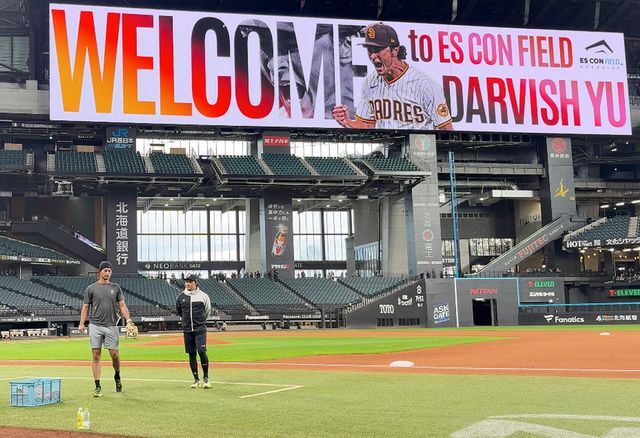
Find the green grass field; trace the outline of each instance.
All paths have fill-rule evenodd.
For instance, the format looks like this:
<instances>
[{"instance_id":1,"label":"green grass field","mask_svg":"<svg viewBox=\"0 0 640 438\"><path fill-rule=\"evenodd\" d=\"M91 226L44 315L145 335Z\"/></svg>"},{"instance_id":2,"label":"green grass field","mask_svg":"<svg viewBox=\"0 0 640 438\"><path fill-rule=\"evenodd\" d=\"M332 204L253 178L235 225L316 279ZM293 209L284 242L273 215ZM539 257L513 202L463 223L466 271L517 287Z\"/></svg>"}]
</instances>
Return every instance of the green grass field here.
<instances>
[{"instance_id":1,"label":"green grass field","mask_svg":"<svg viewBox=\"0 0 640 438\"><path fill-rule=\"evenodd\" d=\"M267 337L263 336L235 337L225 344L208 345L212 361L225 362L245 362L280 359L313 355L368 354L394 352L497 340L499 338L484 336L435 337L426 338L401 336L395 337L351 337L347 331L330 337L317 337L314 332L300 336ZM60 340L52 339L21 341L10 343L0 343L0 358L7 360L78 360L91 359L87 339L82 338ZM137 341L121 339L121 356L127 360L143 360L168 361L185 360L184 348L180 337L178 341L181 345L165 346L146 346ZM103 350L103 357L108 358L107 352ZM219 338L227 340L227 336Z\"/></svg>"},{"instance_id":2,"label":"green grass field","mask_svg":"<svg viewBox=\"0 0 640 438\"><path fill-rule=\"evenodd\" d=\"M640 437L639 380L624 379L409 374L377 372L217 368L213 365L211 390L189 389L190 375L182 347L141 347L123 340L122 355L125 360L184 360L184 367L149 368L123 366L124 393L117 394L113 389L111 368L103 365L103 386L106 394L98 400L90 397L93 386L90 366L0 366L0 397L6 404L0 405L0 425L66 430L75 430L75 414L79 406L90 408L93 432L152 437L200 436L237 437L514 437L559 436L573 438L592 436ZM226 338L232 343L209 346L210 355L218 361L248 361L320 354L371 353L436 347L458 343L493 341L494 337L474 336L419 337L420 331L415 331L416 336L350 337L347 330L330 337L308 335L292 337L269 337L253 336ZM0 341L0 359L88 359L87 339ZM25 377L61 377L63 403L33 408L9 407L9 381Z\"/></svg>"}]
</instances>

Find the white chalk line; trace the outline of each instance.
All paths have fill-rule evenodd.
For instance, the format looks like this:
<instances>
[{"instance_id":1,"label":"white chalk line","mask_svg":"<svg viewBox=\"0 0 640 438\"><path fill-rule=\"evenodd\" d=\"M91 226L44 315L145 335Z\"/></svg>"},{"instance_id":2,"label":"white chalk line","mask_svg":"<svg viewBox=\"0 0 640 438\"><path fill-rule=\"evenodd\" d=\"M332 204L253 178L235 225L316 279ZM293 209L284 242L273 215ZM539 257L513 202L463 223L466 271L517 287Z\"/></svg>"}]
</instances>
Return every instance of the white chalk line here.
<instances>
[{"instance_id":1,"label":"white chalk line","mask_svg":"<svg viewBox=\"0 0 640 438\"><path fill-rule=\"evenodd\" d=\"M273 387L280 388L274 390L240 396L241 399L265 395L296 389L303 388L303 385L285 384L260 383L256 382L234 382L210 381L210 383L220 385L235 385L246 386L269 387ZM127 378L122 381L156 382L175 383L191 383L193 380L173 379L160 379L138 378ZM37 376L23 376L19 377L0 378L0 380L16 380L38 378ZM65 376L59 378L70 380L93 380L93 377L69 377Z\"/></svg>"},{"instance_id":2,"label":"white chalk line","mask_svg":"<svg viewBox=\"0 0 640 438\"><path fill-rule=\"evenodd\" d=\"M575 419L582 420L607 421L630 422L640 422L640 418L636 417L613 416L601 415L590 415L568 414L511 414L507 415L492 416L488 418L501 419L567 419L571 420Z\"/></svg>"},{"instance_id":3,"label":"white chalk line","mask_svg":"<svg viewBox=\"0 0 640 438\"><path fill-rule=\"evenodd\" d=\"M439 366L417 365L406 369L416 369L442 371L507 371L530 372L573 372L596 373L610 372L613 373L640 373L640 369L587 368L546 368L524 367L483 367L461 366ZM283 366L292 367L346 368L385 369L390 368L388 364L351 364L329 363L306 363L284 362L217 362L214 364L223 367L229 365L233 365L253 367L279 367ZM59 360L39 360L38 362L43 364L52 363L59 363ZM162 361L161 364L185 364L181 361ZM146 361L129 361L138 364L144 364ZM153 361L148 362L156 365L161 362ZM66 360L61 362L74 362ZM0 361L0 367L4 364Z\"/></svg>"},{"instance_id":4,"label":"white chalk line","mask_svg":"<svg viewBox=\"0 0 640 438\"><path fill-rule=\"evenodd\" d=\"M480 367L458 366L417 366L402 369L448 370L477 371L537 371L556 372L560 371L569 372L603 372L626 373L640 373L640 369L617 369L595 368L543 368L521 367ZM285 366L308 367L323 367L334 368L338 367L361 368L371 368L384 369L391 368L386 364L340 364L318 363L300 363L278 362L221 362L220 364L240 365L249 366Z\"/></svg>"}]
</instances>

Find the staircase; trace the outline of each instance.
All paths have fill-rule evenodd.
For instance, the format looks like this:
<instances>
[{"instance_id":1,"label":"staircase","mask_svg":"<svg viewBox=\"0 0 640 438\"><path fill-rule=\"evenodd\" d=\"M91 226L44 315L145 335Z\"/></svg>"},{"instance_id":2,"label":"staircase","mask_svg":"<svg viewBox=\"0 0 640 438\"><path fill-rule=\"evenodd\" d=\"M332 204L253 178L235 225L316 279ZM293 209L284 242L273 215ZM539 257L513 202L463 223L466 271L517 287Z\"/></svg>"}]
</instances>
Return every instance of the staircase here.
<instances>
[{"instance_id":1,"label":"staircase","mask_svg":"<svg viewBox=\"0 0 640 438\"><path fill-rule=\"evenodd\" d=\"M626 237L634 237L638 236L638 217L631 217L630 219L628 231L628 236Z\"/></svg>"},{"instance_id":2,"label":"staircase","mask_svg":"<svg viewBox=\"0 0 640 438\"><path fill-rule=\"evenodd\" d=\"M105 173L106 171L106 166L104 160L104 156L101 154L95 154L96 168L99 173Z\"/></svg>"},{"instance_id":3,"label":"staircase","mask_svg":"<svg viewBox=\"0 0 640 438\"><path fill-rule=\"evenodd\" d=\"M573 215L566 214L541 228L517 244L511 249L488 264L479 272L469 275L469 277L483 276L483 273L495 273L498 275L509 270L528 258L548 244L561 237L565 232L575 230L583 225L582 221L572 221Z\"/></svg>"},{"instance_id":4,"label":"staircase","mask_svg":"<svg viewBox=\"0 0 640 438\"><path fill-rule=\"evenodd\" d=\"M226 283L222 283L223 288L232 296L246 308L249 310L250 314L255 315L260 314L251 303L250 303L240 294L232 287L228 283L224 282Z\"/></svg>"},{"instance_id":5,"label":"staircase","mask_svg":"<svg viewBox=\"0 0 640 438\"><path fill-rule=\"evenodd\" d=\"M145 164L145 169L147 173L154 173L156 172L153 164L149 156L143 156L144 166Z\"/></svg>"},{"instance_id":6,"label":"staircase","mask_svg":"<svg viewBox=\"0 0 640 438\"><path fill-rule=\"evenodd\" d=\"M300 299L304 304L307 307L311 310L316 311L317 309L313 304L308 301L305 297L296 292L296 291L280 280L278 279L279 280L274 280L278 283L283 287L285 291L289 293L291 295Z\"/></svg>"}]
</instances>

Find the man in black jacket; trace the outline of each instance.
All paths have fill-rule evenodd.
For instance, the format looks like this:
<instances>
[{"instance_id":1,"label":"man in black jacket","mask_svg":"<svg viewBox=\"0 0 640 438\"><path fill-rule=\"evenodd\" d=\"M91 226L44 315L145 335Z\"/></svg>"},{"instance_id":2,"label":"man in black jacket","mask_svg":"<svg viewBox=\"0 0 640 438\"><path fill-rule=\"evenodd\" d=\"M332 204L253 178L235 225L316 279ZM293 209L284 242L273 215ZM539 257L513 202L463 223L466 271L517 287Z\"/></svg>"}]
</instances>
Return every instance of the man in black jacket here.
<instances>
[{"instance_id":1,"label":"man in black jacket","mask_svg":"<svg viewBox=\"0 0 640 438\"><path fill-rule=\"evenodd\" d=\"M198 288L198 277L192 274L185 278L185 290L177 297L176 304L177 313L181 318L184 337L185 352L189 354L189 362L194 381L191 385L191 388L203 388L207 389L211 388L208 377L208 367L209 363L207 354L206 343L206 322L211 310L210 297ZM203 381L200 383L197 362L197 355L199 355L203 372Z\"/></svg>"}]
</instances>

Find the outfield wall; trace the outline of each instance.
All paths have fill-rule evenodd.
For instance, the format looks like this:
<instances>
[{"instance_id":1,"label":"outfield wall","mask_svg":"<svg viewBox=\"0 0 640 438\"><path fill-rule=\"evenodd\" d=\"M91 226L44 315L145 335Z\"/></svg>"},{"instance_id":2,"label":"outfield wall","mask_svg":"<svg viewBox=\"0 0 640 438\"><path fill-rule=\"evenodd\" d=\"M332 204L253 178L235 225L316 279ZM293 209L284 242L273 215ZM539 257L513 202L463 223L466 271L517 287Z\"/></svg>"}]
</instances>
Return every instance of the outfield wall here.
<instances>
[{"instance_id":1,"label":"outfield wall","mask_svg":"<svg viewBox=\"0 0 640 438\"><path fill-rule=\"evenodd\" d=\"M425 283L424 279L404 287L392 294L356 310L345 315L345 327L350 328L400 327L412 326L415 327L427 327L425 310L426 308Z\"/></svg>"}]
</instances>

